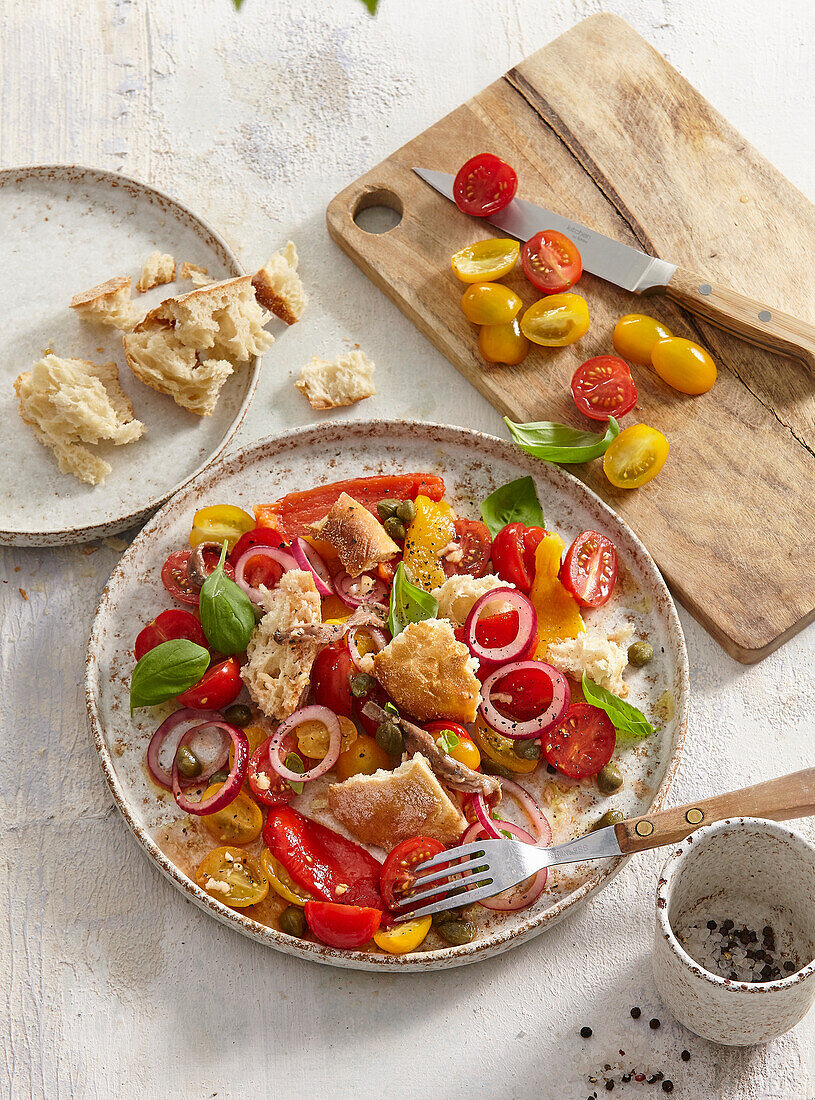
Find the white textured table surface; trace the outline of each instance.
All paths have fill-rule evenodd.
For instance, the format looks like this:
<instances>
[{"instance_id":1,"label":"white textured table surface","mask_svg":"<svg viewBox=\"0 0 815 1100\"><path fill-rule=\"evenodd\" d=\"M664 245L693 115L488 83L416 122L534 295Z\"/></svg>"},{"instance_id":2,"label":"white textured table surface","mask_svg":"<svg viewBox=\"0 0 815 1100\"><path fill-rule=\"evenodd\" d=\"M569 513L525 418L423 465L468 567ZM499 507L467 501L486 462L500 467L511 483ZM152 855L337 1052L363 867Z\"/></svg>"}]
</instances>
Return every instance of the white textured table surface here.
<instances>
[{"instance_id":1,"label":"white textured table surface","mask_svg":"<svg viewBox=\"0 0 815 1100\"><path fill-rule=\"evenodd\" d=\"M813 1094L815 1015L776 1043L743 1052L714 1047L681 1030L660 1008L650 973L653 893L659 853L632 862L600 897L549 933L509 954L467 969L400 979L326 969L277 955L237 936L190 905L145 861L111 804L87 730L81 684L84 650L98 594L118 557L119 542L83 548L3 551L0 596L0 844L2 872L0 958L0 1096L57 1098L290 1096L483 1097L579 1100L592 1092L585 1075L620 1058L666 1071L681 1098L808 1100ZM239 443L316 419L291 385L293 374L312 353L330 356L356 341L378 362L378 396L348 416L406 414L502 433L498 415L328 241L322 211L341 186L520 59L601 6L591 0L386 0L374 22L355 0L247 0L239 16L227 0L6 0L0 7L0 165L73 161L122 170L178 196L222 230L248 267L292 236L312 299L306 318L274 346ZM794 0L659 0L609 0L603 5L628 19L805 192L815 199L815 8ZM683 612L692 674L691 729L673 800L692 799L812 763L815 635L811 629L756 668L738 666ZM614 1096L661 1095L658 1085L632 1085ZM595 1030L587 1043L577 1033L586 1022ZM644 1022L654 1014L664 1021L658 1032ZM628 1014L634 1003L644 1010L638 1024Z\"/></svg>"}]
</instances>

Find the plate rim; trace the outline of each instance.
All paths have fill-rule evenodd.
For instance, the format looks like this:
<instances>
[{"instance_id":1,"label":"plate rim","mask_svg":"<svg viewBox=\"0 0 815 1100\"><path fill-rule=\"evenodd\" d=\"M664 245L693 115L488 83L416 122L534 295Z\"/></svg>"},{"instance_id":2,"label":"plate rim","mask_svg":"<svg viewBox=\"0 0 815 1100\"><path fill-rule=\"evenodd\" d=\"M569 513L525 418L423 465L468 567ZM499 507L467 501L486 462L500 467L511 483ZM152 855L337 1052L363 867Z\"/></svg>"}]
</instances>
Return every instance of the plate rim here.
<instances>
[{"instance_id":1,"label":"plate rim","mask_svg":"<svg viewBox=\"0 0 815 1100\"><path fill-rule=\"evenodd\" d=\"M28 532L0 527L0 546L42 547L72 545L124 531L147 518L171 498L223 457L224 451L242 425L256 392L262 364L262 354L250 359L251 373L244 399L215 449L185 478L141 507L125 515L96 523ZM246 273L236 254L221 234L203 217L196 213L181 200L138 178L106 168L72 162L27 164L0 167L0 189L16 178L23 182L26 174L39 179L50 173L77 185L82 177L94 179L113 188L122 186L134 188L143 195L157 197L166 208L180 214L210 238L223 253L227 265L233 272L228 278L238 277ZM71 172L78 178L72 180Z\"/></svg>"},{"instance_id":2,"label":"plate rim","mask_svg":"<svg viewBox=\"0 0 815 1100\"><path fill-rule=\"evenodd\" d=\"M256 941L288 955L340 968L391 973L420 973L464 965L493 957L540 934L609 883L632 856L618 856L546 911L515 929L494 931L486 939L467 945L399 955L338 950L321 944L295 940L231 908L206 893L170 860L132 814L104 739L102 719L96 704L95 685L103 616L111 598L110 588L124 575L136 545L149 538L160 525L164 510L177 503L175 495L148 521L119 560L99 597L86 653L84 685L88 720L106 783L121 814L144 854L188 899L220 921ZM282 450L307 443L310 436L324 443L340 439L348 430L364 426L422 433L430 444L432 432L453 433L448 442L462 444L467 440L500 448L510 461L519 462L519 453L511 442L494 435L459 426L406 418L332 419L274 433L225 456L197 477L216 482L230 464L243 465L270 449ZM690 691L688 656L684 634L673 597L651 555L629 525L595 493L571 473L553 464L547 464L550 476L589 498L614 522L622 525L664 589L668 627L676 639L680 690L677 702L678 723L663 779L647 811L657 812L663 805L679 767L687 729ZM187 482L182 492L189 494L196 486Z\"/></svg>"}]
</instances>

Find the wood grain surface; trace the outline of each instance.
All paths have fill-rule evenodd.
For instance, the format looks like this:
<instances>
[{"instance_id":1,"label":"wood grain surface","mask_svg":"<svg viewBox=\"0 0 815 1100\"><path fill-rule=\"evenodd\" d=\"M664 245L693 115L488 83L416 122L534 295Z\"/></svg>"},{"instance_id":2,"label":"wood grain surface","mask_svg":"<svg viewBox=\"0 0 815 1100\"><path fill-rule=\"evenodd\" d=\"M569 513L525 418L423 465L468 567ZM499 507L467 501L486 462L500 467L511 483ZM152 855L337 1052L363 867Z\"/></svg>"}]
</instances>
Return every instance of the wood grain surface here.
<instances>
[{"instance_id":1,"label":"wood grain surface","mask_svg":"<svg viewBox=\"0 0 815 1100\"><path fill-rule=\"evenodd\" d=\"M678 264L711 283L813 322L815 303L807 258L815 252L815 212L809 201L735 131L664 58L618 17L602 13L584 21L516 67L342 191L328 207L327 224L333 239L499 411L521 422L548 419L579 423L567 386L578 364L591 356L612 352L611 333L619 316L641 310L662 318L675 333L705 344L719 364L719 379L709 394L692 398L673 391L648 368L634 368L640 399L628 422L648 422L669 437L672 455L658 479L641 491L616 490L606 482L600 462L571 468L622 515L646 543L677 596L736 659L749 664L766 656L815 617L815 572L810 567L815 477L815 386L806 365L750 346L668 301L636 297L586 274L576 288L587 300L593 324L580 343L563 349L535 348L519 367L488 367L478 355L475 331L458 306L463 287L450 273L449 256L464 245L496 234L490 227L464 215L411 172L414 165L454 172L471 154L494 151L516 166L522 197L586 223L607 235ZM356 211L371 204L391 205L403 214L399 225L384 236L366 233L353 222ZM517 270L506 281L531 305L533 290Z\"/></svg>"}]
</instances>

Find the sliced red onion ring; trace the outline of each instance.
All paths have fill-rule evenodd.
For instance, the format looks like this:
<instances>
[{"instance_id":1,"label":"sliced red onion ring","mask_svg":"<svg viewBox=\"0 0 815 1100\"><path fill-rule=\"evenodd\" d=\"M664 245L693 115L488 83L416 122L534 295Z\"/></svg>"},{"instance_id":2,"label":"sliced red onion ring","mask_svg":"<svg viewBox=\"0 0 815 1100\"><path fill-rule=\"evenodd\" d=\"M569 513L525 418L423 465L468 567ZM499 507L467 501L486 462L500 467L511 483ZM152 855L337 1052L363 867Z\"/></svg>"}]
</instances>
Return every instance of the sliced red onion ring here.
<instances>
[{"instance_id":1,"label":"sliced red onion ring","mask_svg":"<svg viewBox=\"0 0 815 1100\"><path fill-rule=\"evenodd\" d=\"M172 778L172 790L178 806L187 813L197 816L202 816L216 812L231 803L239 793L246 775L249 752L248 738L243 731L219 719L218 722L203 723L187 730L179 741L179 747L188 745L197 732L204 725L217 726L228 734L234 747L233 763L228 776L217 792L211 798L193 802L187 798L181 786L176 754L173 761ZM201 783L202 777L198 776L196 782Z\"/></svg>"},{"instance_id":2,"label":"sliced red onion ring","mask_svg":"<svg viewBox=\"0 0 815 1100\"><path fill-rule=\"evenodd\" d=\"M507 912L521 910L533 904L544 890L548 875L548 870L544 868L529 879L525 883L511 889L515 891L508 899L504 896L508 891L477 903L483 907L495 911ZM544 847L542 844L536 845L535 839L527 831L511 822L501 821L499 825L502 830L510 833L519 840L532 845ZM485 830L480 820L470 826L461 839L461 845L480 839Z\"/></svg>"},{"instance_id":3,"label":"sliced red onion ring","mask_svg":"<svg viewBox=\"0 0 815 1100\"><path fill-rule=\"evenodd\" d=\"M545 663L537 661L521 661L503 665L493 671L482 684L479 708L484 719L492 729L511 739L525 740L535 738L563 718L570 704L570 689L567 679L560 671ZM522 669L528 669L548 676L552 689L552 700L546 709L538 716L525 722L518 722L500 713L491 700L491 693L497 683L509 674Z\"/></svg>"},{"instance_id":4,"label":"sliced red onion ring","mask_svg":"<svg viewBox=\"0 0 815 1100\"><path fill-rule=\"evenodd\" d=\"M553 836L550 823L541 809L524 788L513 780L502 778L501 783L502 793L514 797L519 803L531 821L537 840L538 846L547 847L552 843Z\"/></svg>"},{"instance_id":5,"label":"sliced red onion ring","mask_svg":"<svg viewBox=\"0 0 815 1100\"><path fill-rule=\"evenodd\" d=\"M368 573L364 573L353 579L347 572L342 571L333 578L334 587L336 594L346 606L353 608L369 603L383 603L387 594L387 587L381 579ZM368 577L373 583L372 588L363 594L358 591L354 591Z\"/></svg>"},{"instance_id":6,"label":"sliced red onion ring","mask_svg":"<svg viewBox=\"0 0 815 1100\"><path fill-rule=\"evenodd\" d=\"M328 567L319 553L303 537L297 537L291 546L292 555L301 569L312 573L318 593L323 596L331 595L335 592Z\"/></svg>"},{"instance_id":7,"label":"sliced red onion ring","mask_svg":"<svg viewBox=\"0 0 815 1100\"><path fill-rule=\"evenodd\" d=\"M494 820L492 819L489 807L484 798L479 792L473 795L471 804L479 822L487 836L493 839L501 839L502 835L498 829Z\"/></svg>"},{"instance_id":8,"label":"sliced red onion ring","mask_svg":"<svg viewBox=\"0 0 815 1100\"><path fill-rule=\"evenodd\" d=\"M492 667L517 659L529 649L537 632L537 614L531 601L522 593L512 588L497 588L487 592L476 601L467 617L464 627L464 640L473 655L482 662L482 667ZM479 643L476 636L477 625L486 607L494 603L509 604L518 612L518 631L515 638L505 646L497 648L487 648Z\"/></svg>"},{"instance_id":9,"label":"sliced red onion ring","mask_svg":"<svg viewBox=\"0 0 815 1100\"><path fill-rule=\"evenodd\" d=\"M361 669L361 663L363 656L359 651L356 641L356 635L357 631L363 631L369 635L375 646L375 651L380 652L388 643L383 631L375 627L361 625L352 628L347 632L346 636L348 648L355 668Z\"/></svg>"},{"instance_id":10,"label":"sliced red onion ring","mask_svg":"<svg viewBox=\"0 0 815 1100\"><path fill-rule=\"evenodd\" d=\"M308 782L320 777L333 767L340 753L342 737L340 723L336 714L327 707L316 705L312 705L298 710L282 723L272 736L268 749L270 763L275 772L283 778L292 782ZM325 757L309 770L301 774L287 769L281 758L281 754L287 734L292 733L306 721L318 721L324 724L329 731L329 746Z\"/></svg>"},{"instance_id":11,"label":"sliced red onion ring","mask_svg":"<svg viewBox=\"0 0 815 1100\"><path fill-rule=\"evenodd\" d=\"M248 549L238 560L235 565L235 581L247 594L252 602L258 606L262 606L262 596L259 590L253 587L243 578L246 567L250 559L258 557L266 557L272 559L280 566L284 572L301 568L291 553L275 547L256 545Z\"/></svg>"},{"instance_id":12,"label":"sliced red onion ring","mask_svg":"<svg viewBox=\"0 0 815 1100\"><path fill-rule=\"evenodd\" d=\"M174 712L157 728L150 741L147 752L147 766L154 781L166 790L172 790L172 775L159 761L159 755L167 737L182 724L194 724L196 728L222 722L222 715L215 711L183 708ZM228 757L229 738L224 735L222 749L201 775L193 778L180 777L181 787L197 785L222 768ZM173 750L174 760L180 740L180 735Z\"/></svg>"}]
</instances>

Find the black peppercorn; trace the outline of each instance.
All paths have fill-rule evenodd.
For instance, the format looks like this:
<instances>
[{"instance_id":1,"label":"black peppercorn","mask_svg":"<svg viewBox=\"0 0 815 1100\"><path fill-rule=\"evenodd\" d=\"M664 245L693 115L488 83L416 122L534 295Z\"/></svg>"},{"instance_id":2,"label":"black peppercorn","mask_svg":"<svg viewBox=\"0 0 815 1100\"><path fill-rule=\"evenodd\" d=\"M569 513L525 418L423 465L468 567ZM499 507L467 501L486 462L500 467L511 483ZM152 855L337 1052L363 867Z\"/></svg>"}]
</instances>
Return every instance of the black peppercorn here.
<instances>
[{"instance_id":1,"label":"black peppercorn","mask_svg":"<svg viewBox=\"0 0 815 1100\"><path fill-rule=\"evenodd\" d=\"M593 1033L591 1027L585 1026L580 1029L580 1034L585 1040L591 1037Z\"/></svg>"},{"instance_id":2,"label":"black peppercorn","mask_svg":"<svg viewBox=\"0 0 815 1100\"><path fill-rule=\"evenodd\" d=\"M638 1007L634 1007L630 1009L630 1014L633 1019L639 1019L641 1015L641 1009Z\"/></svg>"},{"instance_id":3,"label":"black peppercorn","mask_svg":"<svg viewBox=\"0 0 815 1100\"><path fill-rule=\"evenodd\" d=\"M649 1027L654 1030L659 1028L661 1025L659 1018L652 1018L649 1022Z\"/></svg>"},{"instance_id":4,"label":"black peppercorn","mask_svg":"<svg viewBox=\"0 0 815 1100\"><path fill-rule=\"evenodd\" d=\"M690 1051L685 1048L681 1053L681 1059L686 1062L690 1060L691 1056Z\"/></svg>"}]
</instances>

